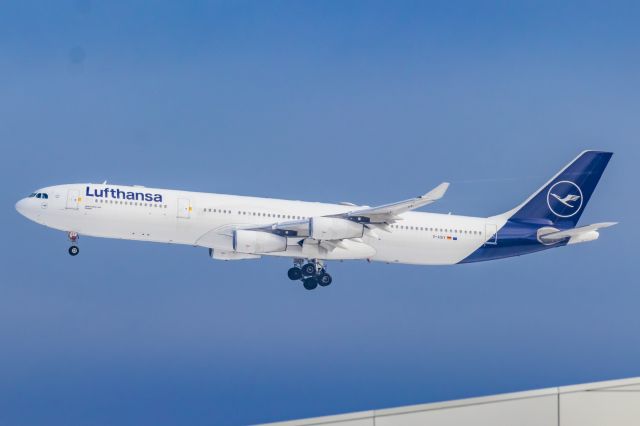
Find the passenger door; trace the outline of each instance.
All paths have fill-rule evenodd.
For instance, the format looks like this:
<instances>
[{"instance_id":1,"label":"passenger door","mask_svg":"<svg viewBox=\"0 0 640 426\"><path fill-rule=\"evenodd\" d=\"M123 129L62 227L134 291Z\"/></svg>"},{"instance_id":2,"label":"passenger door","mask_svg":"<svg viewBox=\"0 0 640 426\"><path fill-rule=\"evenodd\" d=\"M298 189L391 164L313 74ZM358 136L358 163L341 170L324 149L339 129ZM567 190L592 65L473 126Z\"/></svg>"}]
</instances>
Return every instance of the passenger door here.
<instances>
[{"instance_id":1,"label":"passenger door","mask_svg":"<svg viewBox=\"0 0 640 426\"><path fill-rule=\"evenodd\" d=\"M78 210L79 206L79 192L76 190L68 190L67 194L66 205L66 209L71 209Z\"/></svg>"},{"instance_id":2,"label":"passenger door","mask_svg":"<svg viewBox=\"0 0 640 426\"><path fill-rule=\"evenodd\" d=\"M190 218L192 208L190 204L190 200L188 199L179 198L178 201L178 208L177 217L179 218L183 218L187 219Z\"/></svg>"},{"instance_id":3,"label":"passenger door","mask_svg":"<svg viewBox=\"0 0 640 426\"><path fill-rule=\"evenodd\" d=\"M488 223L486 224L485 225L485 244L494 245L498 244L497 243L497 225Z\"/></svg>"}]
</instances>

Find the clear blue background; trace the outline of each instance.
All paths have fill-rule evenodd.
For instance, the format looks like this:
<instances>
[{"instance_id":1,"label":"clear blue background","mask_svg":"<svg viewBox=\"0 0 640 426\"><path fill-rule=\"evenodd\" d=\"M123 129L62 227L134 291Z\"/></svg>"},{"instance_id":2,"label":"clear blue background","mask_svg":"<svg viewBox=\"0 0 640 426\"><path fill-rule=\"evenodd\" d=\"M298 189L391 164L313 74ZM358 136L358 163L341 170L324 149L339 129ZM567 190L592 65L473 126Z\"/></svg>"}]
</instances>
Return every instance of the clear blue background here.
<instances>
[{"instance_id":1,"label":"clear blue background","mask_svg":"<svg viewBox=\"0 0 640 426\"><path fill-rule=\"evenodd\" d=\"M0 8L0 121L3 243L0 259L0 423L16 425L154 424L159 425L244 424L393 406L640 375L637 196L640 153L640 10L637 2L403 2L349 1L121 2L80 0L68 2L3 2ZM453 184L446 198L428 210L486 216L512 208L586 147L616 152L580 223L616 220L621 224L603 232L598 242L502 261L450 267L422 267L351 262L330 264L334 285L311 293L286 280L287 259L216 263L200 248L83 238L79 257L70 258L65 234L32 224L14 211L14 203L34 189L51 184L94 181L332 202L345 201L375 205L419 194L448 179Z\"/></svg>"}]
</instances>

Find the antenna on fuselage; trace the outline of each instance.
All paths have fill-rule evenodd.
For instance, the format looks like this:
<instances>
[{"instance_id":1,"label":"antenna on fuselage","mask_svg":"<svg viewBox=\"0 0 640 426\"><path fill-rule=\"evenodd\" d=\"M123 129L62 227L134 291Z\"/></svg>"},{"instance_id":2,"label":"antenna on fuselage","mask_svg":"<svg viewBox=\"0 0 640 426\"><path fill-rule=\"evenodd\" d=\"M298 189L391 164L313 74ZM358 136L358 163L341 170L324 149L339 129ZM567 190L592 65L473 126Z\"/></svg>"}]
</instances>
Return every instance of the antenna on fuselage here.
<instances>
[{"instance_id":1,"label":"antenna on fuselage","mask_svg":"<svg viewBox=\"0 0 640 426\"><path fill-rule=\"evenodd\" d=\"M103 185L106 185L107 184L107 180L106 179L103 183Z\"/></svg>"}]
</instances>

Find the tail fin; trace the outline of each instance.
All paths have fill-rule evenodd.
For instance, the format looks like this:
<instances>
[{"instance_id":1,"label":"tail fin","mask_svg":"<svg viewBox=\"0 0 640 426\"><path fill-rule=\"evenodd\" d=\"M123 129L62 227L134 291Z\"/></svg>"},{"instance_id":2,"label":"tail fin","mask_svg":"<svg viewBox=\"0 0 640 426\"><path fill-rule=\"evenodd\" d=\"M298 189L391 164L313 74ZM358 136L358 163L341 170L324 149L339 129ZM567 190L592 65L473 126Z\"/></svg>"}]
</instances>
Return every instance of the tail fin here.
<instances>
[{"instance_id":1,"label":"tail fin","mask_svg":"<svg viewBox=\"0 0 640 426\"><path fill-rule=\"evenodd\" d=\"M566 229L575 227L606 167L613 153L597 151L584 151L523 203L506 214L510 220L551 225L561 229Z\"/></svg>"}]
</instances>

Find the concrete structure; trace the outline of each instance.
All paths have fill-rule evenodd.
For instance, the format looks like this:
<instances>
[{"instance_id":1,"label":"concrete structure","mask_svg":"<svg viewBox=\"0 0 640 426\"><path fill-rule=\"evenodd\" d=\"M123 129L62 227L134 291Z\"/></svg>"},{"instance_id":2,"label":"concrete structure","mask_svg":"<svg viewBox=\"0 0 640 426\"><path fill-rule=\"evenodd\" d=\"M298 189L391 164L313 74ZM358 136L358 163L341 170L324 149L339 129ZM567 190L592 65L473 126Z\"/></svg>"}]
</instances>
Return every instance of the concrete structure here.
<instances>
[{"instance_id":1,"label":"concrete structure","mask_svg":"<svg viewBox=\"0 0 640 426\"><path fill-rule=\"evenodd\" d=\"M368 411L276 423L270 424L283 426L298 425L380 426L432 426L475 425L502 426L640 426L640 377L634 378L536 390L443 402L417 405L389 409Z\"/></svg>"}]
</instances>

